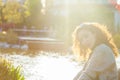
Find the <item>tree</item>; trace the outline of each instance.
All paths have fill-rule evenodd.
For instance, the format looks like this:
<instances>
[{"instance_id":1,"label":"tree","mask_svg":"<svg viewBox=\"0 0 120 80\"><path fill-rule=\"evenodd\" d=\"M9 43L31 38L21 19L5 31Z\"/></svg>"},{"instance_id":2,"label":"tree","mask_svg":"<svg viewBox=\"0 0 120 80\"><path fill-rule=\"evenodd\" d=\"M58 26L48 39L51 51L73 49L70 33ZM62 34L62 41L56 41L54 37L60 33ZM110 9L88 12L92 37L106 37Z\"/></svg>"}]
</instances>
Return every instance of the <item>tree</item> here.
<instances>
[{"instance_id":1,"label":"tree","mask_svg":"<svg viewBox=\"0 0 120 80\"><path fill-rule=\"evenodd\" d=\"M3 21L3 13L2 15L3 8L3 4L2 0L0 0L0 23L4 22Z\"/></svg>"},{"instance_id":2,"label":"tree","mask_svg":"<svg viewBox=\"0 0 120 80\"><path fill-rule=\"evenodd\" d=\"M4 19L6 23L13 23L17 24L22 22L23 21L22 16L20 12L21 8L23 8L20 3L16 0L8 0L5 5L4 10L3 8Z\"/></svg>"},{"instance_id":3,"label":"tree","mask_svg":"<svg viewBox=\"0 0 120 80\"><path fill-rule=\"evenodd\" d=\"M27 23L31 24L30 25L30 26L34 26L38 27L41 23L42 25L42 19L43 19L41 11L42 7L41 0L26 0L25 5L27 6L28 10L30 13L30 15L27 19Z\"/></svg>"},{"instance_id":4,"label":"tree","mask_svg":"<svg viewBox=\"0 0 120 80\"><path fill-rule=\"evenodd\" d=\"M1 14L0 12L1 16L1 20L0 18L1 24L3 27L8 27L12 25L10 24L14 25L17 24L15 25L22 24L23 24L24 26L26 17L30 16L29 15L29 12L27 11L27 7L22 4L16 0L7 0L5 3L4 1L4 5L2 0L1 0L0 3L1 8L0 6L1 10L0 8Z\"/></svg>"}]
</instances>

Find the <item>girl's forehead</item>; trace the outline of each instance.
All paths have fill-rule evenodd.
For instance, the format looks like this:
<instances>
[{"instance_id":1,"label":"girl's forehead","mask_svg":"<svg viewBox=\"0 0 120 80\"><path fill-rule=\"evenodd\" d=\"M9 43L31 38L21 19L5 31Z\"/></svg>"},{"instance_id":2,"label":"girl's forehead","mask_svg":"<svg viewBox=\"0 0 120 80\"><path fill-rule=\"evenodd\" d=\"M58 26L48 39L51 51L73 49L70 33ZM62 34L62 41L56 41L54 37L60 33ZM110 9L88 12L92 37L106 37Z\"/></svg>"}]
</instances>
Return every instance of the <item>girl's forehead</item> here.
<instances>
[{"instance_id":1,"label":"girl's forehead","mask_svg":"<svg viewBox=\"0 0 120 80\"><path fill-rule=\"evenodd\" d=\"M83 30L78 31L78 34L88 34L93 33L91 31L83 29Z\"/></svg>"},{"instance_id":2,"label":"girl's forehead","mask_svg":"<svg viewBox=\"0 0 120 80\"><path fill-rule=\"evenodd\" d=\"M95 34L88 30L82 30L78 32L77 36L80 37L84 37L88 36L95 35Z\"/></svg>"}]
</instances>

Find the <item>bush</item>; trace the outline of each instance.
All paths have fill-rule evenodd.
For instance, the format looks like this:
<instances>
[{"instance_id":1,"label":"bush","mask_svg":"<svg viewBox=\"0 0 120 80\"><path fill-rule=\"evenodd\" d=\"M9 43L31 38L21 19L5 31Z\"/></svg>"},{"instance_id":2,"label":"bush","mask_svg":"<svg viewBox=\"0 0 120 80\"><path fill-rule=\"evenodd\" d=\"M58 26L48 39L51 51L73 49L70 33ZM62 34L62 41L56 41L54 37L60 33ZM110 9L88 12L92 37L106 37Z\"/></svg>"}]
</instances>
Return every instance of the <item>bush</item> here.
<instances>
[{"instance_id":1,"label":"bush","mask_svg":"<svg viewBox=\"0 0 120 80\"><path fill-rule=\"evenodd\" d=\"M11 29L7 31L6 37L6 41L9 43L13 44L17 44L19 39L18 40L18 35L12 30Z\"/></svg>"},{"instance_id":2,"label":"bush","mask_svg":"<svg viewBox=\"0 0 120 80\"><path fill-rule=\"evenodd\" d=\"M19 39L18 40L18 35L16 33L10 29L8 31L4 31L0 32L0 42L5 42L13 44L16 44L17 43Z\"/></svg>"},{"instance_id":3,"label":"bush","mask_svg":"<svg viewBox=\"0 0 120 80\"><path fill-rule=\"evenodd\" d=\"M20 67L19 66L15 68L11 63L6 60L2 58L0 60L0 80L24 80L24 77L25 76L21 75L20 71Z\"/></svg>"}]
</instances>

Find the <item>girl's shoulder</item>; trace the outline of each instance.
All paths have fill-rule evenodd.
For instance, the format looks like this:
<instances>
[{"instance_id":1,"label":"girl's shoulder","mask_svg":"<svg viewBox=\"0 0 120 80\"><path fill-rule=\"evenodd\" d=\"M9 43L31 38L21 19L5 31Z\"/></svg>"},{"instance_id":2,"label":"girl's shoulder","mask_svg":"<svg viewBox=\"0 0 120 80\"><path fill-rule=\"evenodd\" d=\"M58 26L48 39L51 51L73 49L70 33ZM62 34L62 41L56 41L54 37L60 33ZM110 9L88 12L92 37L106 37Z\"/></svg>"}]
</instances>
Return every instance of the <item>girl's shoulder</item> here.
<instances>
[{"instance_id":1,"label":"girl's shoulder","mask_svg":"<svg viewBox=\"0 0 120 80\"><path fill-rule=\"evenodd\" d=\"M95 51L102 51L106 52L107 51L108 52L113 50L107 45L105 44L101 44L97 46L94 50Z\"/></svg>"},{"instance_id":2,"label":"girl's shoulder","mask_svg":"<svg viewBox=\"0 0 120 80\"><path fill-rule=\"evenodd\" d=\"M94 58L101 61L109 61L114 62L115 57L112 50L108 45L104 44L101 44L97 46L93 51L92 58Z\"/></svg>"},{"instance_id":3,"label":"girl's shoulder","mask_svg":"<svg viewBox=\"0 0 120 80\"><path fill-rule=\"evenodd\" d=\"M105 44L101 44L97 46L93 51L93 55L104 56L114 56L113 53L112 49L107 45Z\"/></svg>"}]
</instances>

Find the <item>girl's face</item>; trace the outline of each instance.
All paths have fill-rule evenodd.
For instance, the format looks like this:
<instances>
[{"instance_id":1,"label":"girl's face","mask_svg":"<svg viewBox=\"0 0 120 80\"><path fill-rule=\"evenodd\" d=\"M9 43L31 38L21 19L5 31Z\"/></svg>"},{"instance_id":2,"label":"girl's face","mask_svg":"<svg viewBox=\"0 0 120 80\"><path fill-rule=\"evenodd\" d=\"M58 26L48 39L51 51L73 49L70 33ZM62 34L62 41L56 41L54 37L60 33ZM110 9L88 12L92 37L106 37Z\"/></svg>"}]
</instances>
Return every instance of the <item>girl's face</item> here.
<instances>
[{"instance_id":1,"label":"girl's face","mask_svg":"<svg viewBox=\"0 0 120 80\"><path fill-rule=\"evenodd\" d=\"M79 31L81 32L78 32L78 38L80 42L80 45L86 48L88 48L92 49L95 44L96 40L96 38L95 34L88 30L83 30L85 29Z\"/></svg>"}]
</instances>

